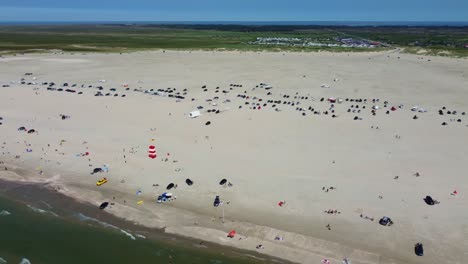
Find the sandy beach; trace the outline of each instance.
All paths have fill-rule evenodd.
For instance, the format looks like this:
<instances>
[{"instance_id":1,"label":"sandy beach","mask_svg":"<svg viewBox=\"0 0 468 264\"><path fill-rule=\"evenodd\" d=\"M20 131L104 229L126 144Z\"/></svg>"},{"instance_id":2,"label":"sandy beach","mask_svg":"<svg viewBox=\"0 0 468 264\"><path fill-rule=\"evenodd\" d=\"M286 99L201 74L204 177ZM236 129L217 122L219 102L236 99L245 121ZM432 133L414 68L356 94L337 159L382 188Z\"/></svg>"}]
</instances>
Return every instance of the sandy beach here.
<instances>
[{"instance_id":1,"label":"sandy beach","mask_svg":"<svg viewBox=\"0 0 468 264\"><path fill-rule=\"evenodd\" d=\"M341 263L345 257L353 264L468 263L468 181L466 174L468 155L468 60L462 59L401 54L396 51L368 53L276 53L187 51L143 51L127 54L109 54L51 53L0 57L0 178L6 180L48 183L50 187L69 196L98 206L105 201L112 203L105 211L147 227L163 228L166 232L258 252L298 263ZM419 242L424 244L424 257L415 256L414 245ZM158 204L155 200L165 192L170 192L173 199ZM394 224L390 226L379 225L379 220L385 216L390 217ZM441 203L428 206L423 199L428 195ZM148 157L149 146L155 146L157 158ZM219 195L223 204L214 208L213 201ZM95 183L104 177L109 181L99 187ZM189 113L198 110L201 116L190 118ZM234 239L226 236L231 230L237 231ZM165 190L169 183L176 185L171 190ZM95 168L102 168L102 172L92 173Z\"/></svg>"}]
</instances>

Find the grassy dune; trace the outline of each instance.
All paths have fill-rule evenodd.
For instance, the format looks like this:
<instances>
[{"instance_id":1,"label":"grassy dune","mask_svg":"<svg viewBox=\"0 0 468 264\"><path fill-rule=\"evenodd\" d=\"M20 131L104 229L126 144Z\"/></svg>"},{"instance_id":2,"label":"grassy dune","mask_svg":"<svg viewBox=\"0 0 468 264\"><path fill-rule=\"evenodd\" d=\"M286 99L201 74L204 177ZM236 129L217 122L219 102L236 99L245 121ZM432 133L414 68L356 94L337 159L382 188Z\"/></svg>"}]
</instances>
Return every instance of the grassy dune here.
<instances>
[{"instance_id":1,"label":"grassy dune","mask_svg":"<svg viewBox=\"0 0 468 264\"><path fill-rule=\"evenodd\" d=\"M380 50L385 48L376 48L372 49L362 48L326 47L301 47L266 45L254 45L249 43L259 37L290 37L307 38L317 42L327 43L334 42L337 37L350 37L384 42L396 47L408 47L407 52L418 52L419 48L424 49L429 54L462 56L468 56L468 49L462 47L468 41L468 27L457 28L446 27L425 29L421 28L391 27L328 27L306 26L261 26L173 25L157 26L149 25L79 25L45 26L34 26L0 26L0 52L34 52L40 50L86 51L107 52L119 52L146 49L204 49L249 50L258 51L262 50L279 51L315 51L319 50L342 51L365 51Z\"/></svg>"}]
</instances>

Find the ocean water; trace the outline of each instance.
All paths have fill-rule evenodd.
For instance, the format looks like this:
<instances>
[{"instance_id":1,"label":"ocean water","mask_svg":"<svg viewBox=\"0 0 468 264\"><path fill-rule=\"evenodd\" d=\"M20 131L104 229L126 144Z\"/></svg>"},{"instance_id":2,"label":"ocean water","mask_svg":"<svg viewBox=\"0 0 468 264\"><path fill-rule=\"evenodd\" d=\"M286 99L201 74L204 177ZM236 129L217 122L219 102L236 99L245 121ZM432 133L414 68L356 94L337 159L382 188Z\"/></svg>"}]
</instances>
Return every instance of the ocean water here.
<instances>
[{"instance_id":1,"label":"ocean water","mask_svg":"<svg viewBox=\"0 0 468 264\"><path fill-rule=\"evenodd\" d=\"M31 187L25 188L17 188L0 189L0 236L0 263L69 264L137 263L210 264L227 264L270 263L270 261L248 257L246 253L214 245L200 246L199 242L172 237L166 234L156 235L143 228L136 230L129 226L121 225L108 217L101 217L94 215L94 208L87 209L81 205L74 205L66 201L70 206L64 206L64 201L57 203L50 199L57 199L58 194L38 194L37 190L31 191ZM34 198L35 202L29 199Z\"/></svg>"}]
</instances>

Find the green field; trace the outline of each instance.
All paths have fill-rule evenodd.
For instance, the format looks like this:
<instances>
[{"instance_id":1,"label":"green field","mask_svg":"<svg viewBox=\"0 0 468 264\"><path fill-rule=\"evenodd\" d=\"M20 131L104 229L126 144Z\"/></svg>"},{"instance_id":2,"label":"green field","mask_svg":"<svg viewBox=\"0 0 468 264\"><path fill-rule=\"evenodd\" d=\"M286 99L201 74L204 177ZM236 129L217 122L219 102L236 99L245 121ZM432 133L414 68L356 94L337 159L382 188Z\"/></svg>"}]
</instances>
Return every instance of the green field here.
<instances>
[{"instance_id":1,"label":"green field","mask_svg":"<svg viewBox=\"0 0 468 264\"><path fill-rule=\"evenodd\" d=\"M422 48L429 54L437 55L468 56L468 50L462 46L468 43L468 27L341 27L307 26L267 26L193 25L79 25L31 26L0 26L0 52L6 53L29 52L36 52L46 50L60 50L74 52L126 52L145 49L189 49L206 50L299 51L315 51L319 50L342 51L373 51L399 47L405 48L409 52L417 52ZM319 43L338 43L336 38L352 38L356 39L382 42L389 45L380 48L310 47L279 45L255 45L250 43L258 37L278 37L307 39Z\"/></svg>"}]
</instances>

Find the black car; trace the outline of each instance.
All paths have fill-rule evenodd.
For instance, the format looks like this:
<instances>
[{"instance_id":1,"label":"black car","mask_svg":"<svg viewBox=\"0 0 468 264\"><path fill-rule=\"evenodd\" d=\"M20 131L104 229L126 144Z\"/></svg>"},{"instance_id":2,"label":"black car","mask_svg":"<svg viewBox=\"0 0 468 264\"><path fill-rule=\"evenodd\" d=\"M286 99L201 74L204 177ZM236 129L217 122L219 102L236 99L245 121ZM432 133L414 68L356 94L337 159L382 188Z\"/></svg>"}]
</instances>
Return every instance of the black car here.
<instances>
[{"instance_id":1,"label":"black car","mask_svg":"<svg viewBox=\"0 0 468 264\"><path fill-rule=\"evenodd\" d=\"M192 180L187 178L186 181L185 181L188 186L189 186L193 185L193 181Z\"/></svg>"},{"instance_id":2,"label":"black car","mask_svg":"<svg viewBox=\"0 0 468 264\"><path fill-rule=\"evenodd\" d=\"M439 204L439 201L435 200L430 196L426 196L423 200L427 203L425 204L432 205Z\"/></svg>"},{"instance_id":3,"label":"black car","mask_svg":"<svg viewBox=\"0 0 468 264\"><path fill-rule=\"evenodd\" d=\"M384 226L389 226L393 225L393 221L388 217L385 216L379 220L379 224L383 225Z\"/></svg>"}]
</instances>

